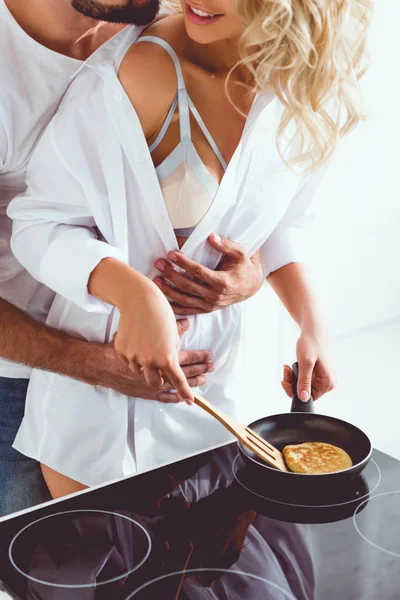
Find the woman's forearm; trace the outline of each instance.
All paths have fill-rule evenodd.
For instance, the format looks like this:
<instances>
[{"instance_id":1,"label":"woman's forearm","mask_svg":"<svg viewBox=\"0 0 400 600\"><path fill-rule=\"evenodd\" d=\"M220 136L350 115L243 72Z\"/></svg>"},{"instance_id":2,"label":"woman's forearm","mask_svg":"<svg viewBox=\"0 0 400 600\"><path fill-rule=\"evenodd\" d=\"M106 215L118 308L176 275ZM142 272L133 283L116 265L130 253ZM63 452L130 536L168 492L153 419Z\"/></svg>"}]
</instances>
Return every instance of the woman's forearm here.
<instances>
[{"instance_id":1,"label":"woman's forearm","mask_svg":"<svg viewBox=\"0 0 400 600\"><path fill-rule=\"evenodd\" d=\"M88 283L88 290L91 295L99 299L120 309L126 306L130 306L139 299L139 295L145 291L150 292L154 287L154 292L159 293L158 289L152 281L134 269L115 258L104 258L96 267L91 274Z\"/></svg>"},{"instance_id":2,"label":"woman's forearm","mask_svg":"<svg viewBox=\"0 0 400 600\"><path fill-rule=\"evenodd\" d=\"M299 326L302 331L312 330L324 327L324 321L321 308L310 278L308 267L304 264L300 263L291 263L271 273L267 280L274 290L292 317Z\"/></svg>"},{"instance_id":3,"label":"woman's forearm","mask_svg":"<svg viewBox=\"0 0 400 600\"><path fill-rule=\"evenodd\" d=\"M88 290L91 295L117 307L120 312L120 318L114 342L115 350L124 362L128 364L136 374L143 374L148 385L155 388L161 387L165 378L175 388L180 396L190 405L193 400L193 394L179 362L179 339L178 330L174 314L168 301L161 291L152 281L116 258L104 258L92 272L88 284Z\"/></svg>"}]
</instances>

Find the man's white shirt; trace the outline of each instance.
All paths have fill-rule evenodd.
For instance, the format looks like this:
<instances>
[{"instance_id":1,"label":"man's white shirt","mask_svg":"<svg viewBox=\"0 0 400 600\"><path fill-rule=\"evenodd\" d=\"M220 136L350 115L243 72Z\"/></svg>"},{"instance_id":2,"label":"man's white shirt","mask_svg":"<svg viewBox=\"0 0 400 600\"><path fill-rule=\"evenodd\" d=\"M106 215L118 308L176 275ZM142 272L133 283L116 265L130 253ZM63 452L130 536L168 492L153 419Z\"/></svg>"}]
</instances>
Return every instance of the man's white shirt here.
<instances>
[{"instance_id":1,"label":"man's white shirt","mask_svg":"<svg viewBox=\"0 0 400 600\"><path fill-rule=\"evenodd\" d=\"M54 298L54 292L34 279L15 258L10 248L12 222L6 213L8 205L13 198L25 190L26 168L35 146L56 112L68 87L83 64L83 61L60 54L38 43L25 32L13 17L6 5L4 0L0 0L0 74L1 79L0 92L0 297L12 303L41 322L45 321ZM31 371L29 367L8 361L0 358L0 376L6 377L25 378L30 376ZM94 53L100 56L107 53L107 42ZM118 38L118 32L114 38Z\"/></svg>"},{"instance_id":2,"label":"man's white shirt","mask_svg":"<svg viewBox=\"0 0 400 600\"><path fill-rule=\"evenodd\" d=\"M5 4L4 0L0 0L0 71L1 75L0 98L0 297L12 303L41 321L45 320L54 297L54 293L31 277L12 254L10 247L12 223L6 213L9 202L18 194L25 190L25 172L28 161L39 138L55 113L74 75L83 63L79 60L62 55L43 46L30 37L15 20ZM28 377L31 371L28 367L0 359L0 376L21 378Z\"/></svg>"}]
</instances>

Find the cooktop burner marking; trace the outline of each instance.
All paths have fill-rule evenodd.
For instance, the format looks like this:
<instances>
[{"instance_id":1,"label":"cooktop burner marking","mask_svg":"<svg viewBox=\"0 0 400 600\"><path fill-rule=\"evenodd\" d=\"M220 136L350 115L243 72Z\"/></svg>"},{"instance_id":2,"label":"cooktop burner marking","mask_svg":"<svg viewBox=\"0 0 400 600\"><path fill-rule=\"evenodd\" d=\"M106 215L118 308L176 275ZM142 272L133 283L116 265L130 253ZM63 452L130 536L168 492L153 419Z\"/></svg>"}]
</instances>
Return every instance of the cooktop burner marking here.
<instances>
[{"instance_id":1,"label":"cooktop burner marking","mask_svg":"<svg viewBox=\"0 0 400 600\"><path fill-rule=\"evenodd\" d=\"M373 547L387 554L400 559L400 550L396 552L383 547L369 539L365 534L361 531L359 523L357 523L357 518L362 508L366 501L363 501L357 508L353 516L353 522L356 530L360 536L365 541ZM369 499L369 506L365 508L365 511L368 511L375 500L385 497L397 495L398 496L397 503L398 508L400 501L400 491L391 491L379 494ZM390 526L396 531L399 531L394 524L390 522ZM385 511L380 511L381 519L384 512ZM380 532L383 527L379 527Z\"/></svg>"},{"instance_id":2,"label":"cooktop burner marking","mask_svg":"<svg viewBox=\"0 0 400 600\"><path fill-rule=\"evenodd\" d=\"M167 578L180 575L180 576L191 573L211 572L226 573L233 575L245 576L262 582L275 589L283 593L288 600L296 600L296 598L288 591L276 584L260 576L246 572L219 568L197 568L195 569L190 569L172 572L153 579L147 582L138 588L130 595L125 600L129 600L135 596L140 592L151 585Z\"/></svg>"},{"instance_id":3,"label":"cooktop burner marking","mask_svg":"<svg viewBox=\"0 0 400 600\"><path fill-rule=\"evenodd\" d=\"M371 458L368 464L372 464L376 467L377 473L377 481L374 487L370 489L369 493L345 502L332 504L306 505L308 504L298 504L286 502L264 496L245 485L237 476L238 470L235 471L235 466L237 462L242 457L238 453L233 462L232 469L234 477L239 484L245 489L258 497L274 503L289 506L305 508L331 508L354 503L364 499L368 499L373 492L377 489L380 484L382 476L381 471L377 463Z\"/></svg>"},{"instance_id":4,"label":"cooktop burner marking","mask_svg":"<svg viewBox=\"0 0 400 600\"><path fill-rule=\"evenodd\" d=\"M78 588L90 588L113 583L130 575L141 567L146 561L150 554L152 545L150 536L144 527L138 522L125 515L105 510L78 509L76 510L64 511L43 517L27 525L16 534L10 544L8 553L10 561L14 568L21 574L34 582L52 587L73 589ZM104 514L119 517L128 521L140 529L145 535L148 545L147 551L141 561L131 569L113 578L103 581L86 584L74 584L72 585L49 582L33 577L19 568L15 561L12 553L14 545L17 539L24 531L38 523L54 517L72 514L89 513Z\"/></svg>"}]
</instances>

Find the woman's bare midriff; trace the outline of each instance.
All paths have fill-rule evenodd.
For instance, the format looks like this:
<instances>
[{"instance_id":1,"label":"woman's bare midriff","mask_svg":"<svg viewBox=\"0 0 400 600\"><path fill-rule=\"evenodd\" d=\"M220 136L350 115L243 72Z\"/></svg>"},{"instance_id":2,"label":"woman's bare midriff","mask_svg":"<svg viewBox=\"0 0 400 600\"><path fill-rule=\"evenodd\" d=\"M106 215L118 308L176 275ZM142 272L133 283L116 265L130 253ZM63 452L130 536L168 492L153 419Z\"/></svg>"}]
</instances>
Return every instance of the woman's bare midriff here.
<instances>
[{"instance_id":1,"label":"woman's bare midriff","mask_svg":"<svg viewBox=\"0 0 400 600\"><path fill-rule=\"evenodd\" d=\"M180 250L184 244L187 240L189 238L181 236L176 236L176 237L178 244Z\"/></svg>"}]
</instances>

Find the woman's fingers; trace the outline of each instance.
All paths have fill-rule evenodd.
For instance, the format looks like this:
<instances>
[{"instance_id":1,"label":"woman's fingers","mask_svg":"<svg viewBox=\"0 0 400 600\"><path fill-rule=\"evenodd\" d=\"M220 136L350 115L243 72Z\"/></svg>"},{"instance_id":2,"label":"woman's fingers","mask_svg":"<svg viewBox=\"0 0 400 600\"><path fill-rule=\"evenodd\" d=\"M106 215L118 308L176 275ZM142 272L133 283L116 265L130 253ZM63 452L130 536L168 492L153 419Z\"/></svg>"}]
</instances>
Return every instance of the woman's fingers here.
<instances>
[{"instance_id":1,"label":"woman's fingers","mask_svg":"<svg viewBox=\"0 0 400 600\"><path fill-rule=\"evenodd\" d=\"M322 391L317 388L312 386L312 395L314 400L317 400L329 390L323 391Z\"/></svg>"},{"instance_id":2,"label":"woman's fingers","mask_svg":"<svg viewBox=\"0 0 400 600\"><path fill-rule=\"evenodd\" d=\"M281 382L282 387L287 395L290 397L292 397L292 385L284 381Z\"/></svg>"},{"instance_id":3,"label":"woman's fingers","mask_svg":"<svg viewBox=\"0 0 400 600\"><path fill-rule=\"evenodd\" d=\"M309 400L311 393L311 389L312 377L315 364L316 360L310 357L303 357L298 357L299 369L299 374L297 388L297 395L301 401L306 402Z\"/></svg>"},{"instance_id":4,"label":"woman's fingers","mask_svg":"<svg viewBox=\"0 0 400 600\"><path fill-rule=\"evenodd\" d=\"M289 366L285 364L283 368L283 381L284 381L289 384L292 384L292 380L293 376L292 370Z\"/></svg>"},{"instance_id":5,"label":"woman's fingers","mask_svg":"<svg viewBox=\"0 0 400 600\"><path fill-rule=\"evenodd\" d=\"M143 368L143 373L146 381L149 386L155 388L159 388L163 385L164 381L159 368L154 365L144 365Z\"/></svg>"},{"instance_id":6,"label":"woman's fingers","mask_svg":"<svg viewBox=\"0 0 400 600\"><path fill-rule=\"evenodd\" d=\"M284 365L283 370L283 380L282 378L281 384L284 390L289 397L292 397L293 393L292 386L292 370L288 365Z\"/></svg>"},{"instance_id":7,"label":"woman's fingers","mask_svg":"<svg viewBox=\"0 0 400 600\"><path fill-rule=\"evenodd\" d=\"M177 392L189 406L192 404L194 399L193 394L186 378L178 362L176 364L174 363L163 366L163 371L171 384L175 388Z\"/></svg>"},{"instance_id":8,"label":"woman's fingers","mask_svg":"<svg viewBox=\"0 0 400 600\"><path fill-rule=\"evenodd\" d=\"M157 400L161 402L174 403L182 402L183 400L178 393L174 390L170 384L163 384L167 387L157 394ZM188 378L188 383L191 388L198 387L205 385L207 380L204 375L200 375L194 377Z\"/></svg>"},{"instance_id":9,"label":"woman's fingers","mask_svg":"<svg viewBox=\"0 0 400 600\"><path fill-rule=\"evenodd\" d=\"M126 363L136 376L137 375L142 375L143 371L142 367L134 360L130 360L120 353L119 355L122 361Z\"/></svg>"}]
</instances>

